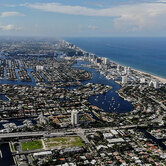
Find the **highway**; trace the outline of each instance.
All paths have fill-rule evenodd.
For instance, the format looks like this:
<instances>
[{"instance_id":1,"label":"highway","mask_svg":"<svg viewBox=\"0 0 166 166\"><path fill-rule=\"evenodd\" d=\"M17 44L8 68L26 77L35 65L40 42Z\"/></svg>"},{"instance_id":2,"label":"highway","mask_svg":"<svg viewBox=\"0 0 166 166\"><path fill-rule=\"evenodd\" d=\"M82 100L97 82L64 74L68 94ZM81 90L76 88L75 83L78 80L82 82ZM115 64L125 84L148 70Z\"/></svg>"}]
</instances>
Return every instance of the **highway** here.
<instances>
[{"instance_id":1,"label":"highway","mask_svg":"<svg viewBox=\"0 0 166 166\"><path fill-rule=\"evenodd\" d=\"M46 131L31 132L27 132L11 133L6 133L0 134L0 139L10 138L25 137L33 137L40 136L38 137L46 136L50 136L48 137L55 136L60 136L73 134L75 133L79 135L83 135L85 132L89 132L104 131L108 131L114 129L116 130L121 129L126 129L140 127L147 126L144 124L140 125L131 125L125 126L113 127L97 128L92 128L88 129L78 128L62 130Z\"/></svg>"}]
</instances>

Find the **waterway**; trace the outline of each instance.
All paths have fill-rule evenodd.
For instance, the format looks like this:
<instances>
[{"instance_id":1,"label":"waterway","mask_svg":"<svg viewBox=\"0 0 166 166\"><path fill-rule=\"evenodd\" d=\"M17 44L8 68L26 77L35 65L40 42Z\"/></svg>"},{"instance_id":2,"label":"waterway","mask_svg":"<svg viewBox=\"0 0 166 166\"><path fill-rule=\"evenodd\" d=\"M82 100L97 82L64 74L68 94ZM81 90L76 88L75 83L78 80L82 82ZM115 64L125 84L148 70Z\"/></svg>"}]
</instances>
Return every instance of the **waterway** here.
<instances>
[{"instance_id":1,"label":"waterway","mask_svg":"<svg viewBox=\"0 0 166 166\"><path fill-rule=\"evenodd\" d=\"M9 101L9 99L5 96L7 95L1 94L0 95L0 99L4 100L5 101Z\"/></svg>"},{"instance_id":2,"label":"waterway","mask_svg":"<svg viewBox=\"0 0 166 166\"><path fill-rule=\"evenodd\" d=\"M162 142L165 140L161 140L156 138L150 134L147 130L143 129L139 130L144 133L146 137L150 139L155 143L159 145L163 150L166 150L166 145Z\"/></svg>"},{"instance_id":3,"label":"waterway","mask_svg":"<svg viewBox=\"0 0 166 166\"><path fill-rule=\"evenodd\" d=\"M14 165L14 161L11 153L10 148L8 143L4 143L6 144L1 144L0 147L1 153L2 151L2 156L3 158L0 157L0 166L13 166Z\"/></svg>"},{"instance_id":4,"label":"waterway","mask_svg":"<svg viewBox=\"0 0 166 166\"><path fill-rule=\"evenodd\" d=\"M25 120L29 120L32 121L33 124L37 124L37 117L32 117L34 118L30 117L25 117L27 118L23 118L11 119L7 120L3 122L4 121L0 121L0 130L3 129L3 124L10 123L14 123L18 126L23 125L23 123Z\"/></svg>"},{"instance_id":5,"label":"waterway","mask_svg":"<svg viewBox=\"0 0 166 166\"><path fill-rule=\"evenodd\" d=\"M90 97L89 100L93 106L94 105L95 105L104 110L104 112L109 112L124 113L132 111L134 109L133 105L129 102L120 97L116 91L117 91L122 87L113 80L107 80L105 76L100 74L100 72L95 69L85 67L81 66L84 64L88 64L88 62L80 61L79 61L72 67L75 67L87 70L91 72L93 77L89 80L83 82L83 84L92 83L102 84L111 86L112 88L110 91L105 94L101 95L97 95L93 96Z\"/></svg>"},{"instance_id":6,"label":"waterway","mask_svg":"<svg viewBox=\"0 0 166 166\"><path fill-rule=\"evenodd\" d=\"M83 81L83 85L87 84L88 83L96 83L108 85L112 87L112 88L110 91L103 95L99 95L91 96L89 99L92 105L95 105L102 109L106 112L115 112L122 113L129 112L133 110L133 108L132 104L120 97L120 96L115 92L121 88L121 86L112 80L108 80L95 69L84 67L83 68L82 64L86 64L89 62L79 61L78 60L77 64L74 64L73 67L80 68L90 71L92 74L92 79L85 81ZM8 144L4 144L0 146L0 150L2 151L3 157L4 158L0 158L0 166L7 166L12 165L14 164L10 150ZM6 79L6 75L5 74L5 78L0 80L0 84L12 84L21 85L19 84L25 85L29 85L36 86L36 82L35 81L31 75L31 69L28 69L28 72L32 79L32 82L22 82L19 78L18 74L16 72L18 79L17 81L11 81ZM0 128L2 128L4 123L14 122L15 123L18 125L22 125L24 119L13 119L15 120L10 120L7 122L0 122ZM2 94L0 96L3 100L7 101L6 95ZM72 88L78 88L76 87L69 87ZM31 121L34 123L35 123L35 121Z\"/></svg>"},{"instance_id":7,"label":"waterway","mask_svg":"<svg viewBox=\"0 0 166 166\"><path fill-rule=\"evenodd\" d=\"M36 83L34 79L31 74L31 71L34 71L31 69L27 69L27 71L32 80L32 81L27 82L25 81L21 81L18 74L19 69L15 69L17 78L17 80L10 80L6 79L6 69L4 72L4 79L0 79L0 84L4 84L17 85L27 85L36 86Z\"/></svg>"},{"instance_id":8,"label":"waterway","mask_svg":"<svg viewBox=\"0 0 166 166\"><path fill-rule=\"evenodd\" d=\"M77 61L77 63L72 66L74 67L81 68L87 70L91 72L93 77L89 80L83 82L83 84L92 83L98 83L111 86L112 88L110 91L103 95L90 96L89 100L93 106L94 105L95 105L102 109L106 112L113 112L124 113L129 112L133 110L133 108L132 104L120 97L116 92L118 90L122 87L114 81L112 80L107 80L104 75L102 75L95 69L85 67L81 66L84 64L88 64L88 62L82 61ZM6 79L6 72L4 73L5 75L4 79L0 79L0 84L6 84L27 85L36 86L36 83L34 79L31 74L32 69L27 69L27 71L30 76L32 80L31 82L24 82L19 79L18 73L18 69L16 69L17 79L18 77L18 79L14 81ZM6 95L0 95L0 96L3 100L7 101L7 98L4 96ZM69 89L78 88L76 87L69 87ZM49 82L46 80L45 78L46 82Z\"/></svg>"}]
</instances>

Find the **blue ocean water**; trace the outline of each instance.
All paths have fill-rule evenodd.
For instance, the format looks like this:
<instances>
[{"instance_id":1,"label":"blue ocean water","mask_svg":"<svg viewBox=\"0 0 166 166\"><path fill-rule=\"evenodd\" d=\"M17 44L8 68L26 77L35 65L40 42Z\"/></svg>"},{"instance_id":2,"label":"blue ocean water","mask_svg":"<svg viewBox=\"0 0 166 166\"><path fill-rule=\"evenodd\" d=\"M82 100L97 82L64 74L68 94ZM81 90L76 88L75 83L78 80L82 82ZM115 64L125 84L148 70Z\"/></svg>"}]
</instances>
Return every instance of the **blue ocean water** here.
<instances>
[{"instance_id":1,"label":"blue ocean water","mask_svg":"<svg viewBox=\"0 0 166 166\"><path fill-rule=\"evenodd\" d=\"M67 38L66 40L89 52L95 53L97 56L106 57L110 59L123 65L129 66L146 72L166 78L166 38Z\"/></svg>"}]
</instances>

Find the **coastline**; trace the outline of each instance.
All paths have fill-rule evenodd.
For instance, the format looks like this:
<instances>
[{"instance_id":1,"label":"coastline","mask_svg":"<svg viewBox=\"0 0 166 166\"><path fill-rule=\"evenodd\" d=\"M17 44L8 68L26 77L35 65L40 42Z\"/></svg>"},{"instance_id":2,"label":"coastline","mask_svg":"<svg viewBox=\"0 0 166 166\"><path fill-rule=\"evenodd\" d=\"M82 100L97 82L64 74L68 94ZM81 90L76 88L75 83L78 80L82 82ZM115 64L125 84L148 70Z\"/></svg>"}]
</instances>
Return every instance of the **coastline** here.
<instances>
[{"instance_id":1,"label":"coastline","mask_svg":"<svg viewBox=\"0 0 166 166\"><path fill-rule=\"evenodd\" d=\"M163 76L156 75L152 73L146 71L140 70L142 69L137 69L130 66L128 66L124 64L114 61L109 58L108 58L111 62L121 66L124 66L129 67L133 70L141 74L143 74L148 75L152 77L152 79L156 79L160 81L161 83L166 84L166 78L162 77ZM107 58L106 56L105 58Z\"/></svg>"},{"instance_id":2,"label":"coastline","mask_svg":"<svg viewBox=\"0 0 166 166\"><path fill-rule=\"evenodd\" d=\"M87 51L84 50L86 49L83 49L77 46L77 48L81 49L79 50L83 50L83 51L91 54L91 53L96 55L98 57L102 57L107 58L112 62L121 66L124 66L129 67L133 70L141 74L149 75L152 79L156 79L161 82L161 83L166 84L166 77L153 73L152 73L149 71L144 71L144 70L132 67L129 65L125 64L115 61L110 58L104 56L98 55L97 55L94 53ZM69 41L66 42L71 43Z\"/></svg>"},{"instance_id":3,"label":"coastline","mask_svg":"<svg viewBox=\"0 0 166 166\"><path fill-rule=\"evenodd\" d=\"M133 70L142 74L146 74L150 76L154 79L156 79L163 83L164 84L166 84L166 78L152 74L147 72L141 71L137 69L132 68Z\"/></svg>"},{"instance_id":4,"label":"coastline","mask_svg":"<svg viewBox=\"0 0 166 166\"><path fill-rule=\"evenodd\" d=\"M156 79L160 81L161 83L166 84L166 78L162 77L163 76L156 75L152 73L146 71L140 70L142 69L137 69L130 66L127 66L123 64L121 64L118 62L113 61L109 58L108 58L110 61L121 66L124 66L129 67L133 70L141 74L148 75L151 77L153 78L151 79Z\"/></svg>"},{"instance_id":5,"label":"coastline","mask_svg":"<svg viewBox=\"0 0 166 166\"><path fill-rule=\"evenodd\" d=\"M161 83L166 84L166 78L162 77L163 76L156 75L152 73L146 71L140 70L142 69L137 69L130 66L128 66L124 64L111 60L113 59L108 58L112 63L122 66L129 67L133 70L141 74L148 75L153 79L156 79L160 81ZM102 56L97 56L100 57ZM108 57L103 57L106 58Z\"/></svg>"}]
</instances>

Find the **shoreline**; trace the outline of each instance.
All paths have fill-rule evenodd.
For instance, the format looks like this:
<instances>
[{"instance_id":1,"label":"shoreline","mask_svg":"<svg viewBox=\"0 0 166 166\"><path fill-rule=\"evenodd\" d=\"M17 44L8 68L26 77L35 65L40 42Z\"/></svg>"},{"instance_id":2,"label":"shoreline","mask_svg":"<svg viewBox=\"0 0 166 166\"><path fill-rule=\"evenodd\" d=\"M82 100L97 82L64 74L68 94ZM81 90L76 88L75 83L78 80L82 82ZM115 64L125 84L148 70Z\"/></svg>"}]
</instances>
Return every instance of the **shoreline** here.
<instances>
[{"instance_id":1,"label":"shoreline","mask_svg":"<svg viewBox=\"0 0 166 166\"><path fill-rule=\"evenodd\" d=\"M144 71L140 69L133 68L133 67L118 63L114 61L113 61L109 58L108 58L110 61L121 66L130 67L131 69L132 70L137 72L141 74L148 75L153 79L156 79L160 81L161 83L166 84L166 78L162 77L163 76L156 75L152 73L145 71Z\"/></svg>"},{"instance_id":2,"label":"shoreline","mask_svg":"<svg viewBox=\"0 0 166 166\"><path fill-rule=\"evenodd\" d=\"M86 51L83 49L74 44L76 47L83 51L87 53L96 55L98 57L103 57L108 59L113 63L117 64L117 65L129 67L133 70L141 74L149 75L152 79L156 79L161 82L161 83L166 84L166 77L161 76L154 73L153 73L139 69L132 67L129 65L124 64L113 60L110 58L102 56L97 55L94 53ZM67 43L71 43L69 42L65 40Z\"/></svg>"},{"instance_id":3,"label":"shoreline","mask_svg":"<svg viewBox=\"0 0 166 166\"><path fill-rule=\"evenodd\" d=\"M154 75L156 74L145 71L142 71L144 70L133 68L135 67L128 66L124 64L114 61L109 58L108 58L111 62L121 66L130 67L131 69L132 70L133 70L141 74L148 75L152 77L152 79L156 79L163 83L164 84L166 84L166 78L163 77L159 75ZM106 58L108 57L103 57Z\"/></svg>"},{"instance_id":4,"label":"shoreline","mask_svg":"<svg viewBox=\"0 0 166 166\"><path fill-rule=\"evenodd\" d=\"M133 70L142 74L145 74L150 76L154 79L156 79L163 83L164 84L166 84L166 78L152 74L147 72L136 69L132 68Z\"/></svg>"}]
</instances>

